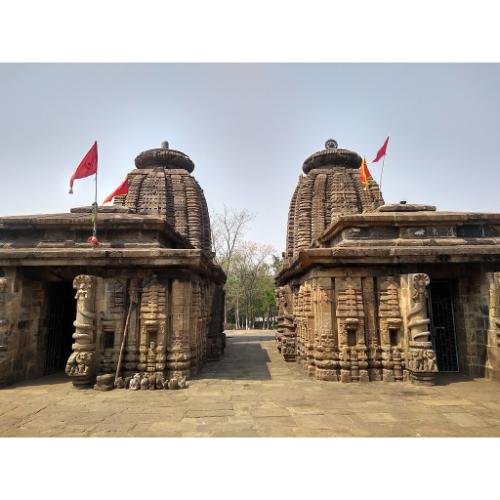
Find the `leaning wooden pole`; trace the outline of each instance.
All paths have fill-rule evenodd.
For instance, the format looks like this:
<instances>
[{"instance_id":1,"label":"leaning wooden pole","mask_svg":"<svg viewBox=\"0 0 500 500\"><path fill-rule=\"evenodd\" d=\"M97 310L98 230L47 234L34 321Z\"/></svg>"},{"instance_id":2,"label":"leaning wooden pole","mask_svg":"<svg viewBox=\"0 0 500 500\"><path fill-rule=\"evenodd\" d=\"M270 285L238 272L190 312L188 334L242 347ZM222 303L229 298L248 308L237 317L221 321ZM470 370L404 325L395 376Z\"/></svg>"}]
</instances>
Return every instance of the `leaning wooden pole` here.
<instances>
[{"instance_id":1,"label":"leaning wooden pole","mask_svg":"<svg viewBox=\"0 0 500 500\"><path fill-rule=\"evenodd\" d=\"M130 302L128 310L125 324L120 349L115 375L115 385L120 374L122 362L124 349L129 328L130 319L133 306L135 302L135 297L134 293L130 293Z\"/></svg>"}]
</instances>

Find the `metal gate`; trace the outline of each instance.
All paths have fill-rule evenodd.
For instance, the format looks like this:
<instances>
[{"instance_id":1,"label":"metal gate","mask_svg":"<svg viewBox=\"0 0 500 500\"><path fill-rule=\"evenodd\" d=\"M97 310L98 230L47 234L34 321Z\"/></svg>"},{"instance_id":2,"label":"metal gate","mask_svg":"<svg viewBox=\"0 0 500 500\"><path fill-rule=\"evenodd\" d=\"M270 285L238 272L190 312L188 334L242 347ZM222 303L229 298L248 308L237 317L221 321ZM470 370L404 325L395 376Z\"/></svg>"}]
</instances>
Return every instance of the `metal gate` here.
<instances>
[{"instance_id":1,"label":"metal gate","mask_svg":"<svg viewBox=\"0 0 500 500\"><path fill-rule=\"evenodd\" d=\"M71 283L61 282L56 283L50 283L48 286L48 306L47 329L47 337L44 374L50 374L63 369L71 352L71 348L73 328L72 324L75 318L76 312L76 306L74 298L74 292Z\"/></svg>"},{"instance_id":2,"label":"metal gate","mask_svg":"<svg viewBox=\"0 0 500 500\"><path fill-rule=\"evenodd\" d=\"M452 282L448 281L431 281L430 288L431 333L433 345L436 353L437 366L440 372L459 372L458 356L455 332L453 304L453 289Z\"/></svg>"}]
</instances>

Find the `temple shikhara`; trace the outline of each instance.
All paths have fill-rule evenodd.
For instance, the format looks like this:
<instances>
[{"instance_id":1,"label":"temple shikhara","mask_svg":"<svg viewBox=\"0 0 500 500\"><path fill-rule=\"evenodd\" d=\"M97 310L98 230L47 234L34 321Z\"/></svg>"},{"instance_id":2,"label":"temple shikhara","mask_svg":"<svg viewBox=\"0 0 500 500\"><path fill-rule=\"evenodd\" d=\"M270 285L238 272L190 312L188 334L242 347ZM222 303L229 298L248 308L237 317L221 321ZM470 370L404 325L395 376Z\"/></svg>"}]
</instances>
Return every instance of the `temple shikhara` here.
<instances>
[{"instance_id":1,"label":"temple shikhara","mask_svg":"<svg viewBox=\"0 0 500 500\"><path fill-rule=\"evenodd\" d=\"M277 346L285 360L300 363L309 375L321 380L348 382L389 381L408 381L433 385L439 372L460 372L470 376L500 379L500 214L482 213L440 212L433 206L406 203L386 204L376 182L371 178L365 189L359 177L361 158L357 153L339 148L334 140L328 140L324 149L307 157L289 208L286 248L283 265L276 278L279 309Z\"/></svg>"},{"instance_id":2,"label":"temple shikhara","mask_svg":"<svg viewBox=\"0 0 500 500\"><path fill-rule=\"evenodd\" d=\"M186 154L169 148L164 142L161 148L145 151L135 158L136 169L128 174L128 194L114 197L114 205L98 208L99 247L92 248L87 241L92 223L92 207L73 208L70 213L6 217L0 218L0 386L26 379L32 379L64 369L76 387L100 386L104 388L121 387L158 389L182 386L187 378L196 374L205 361L218 359L224 351L223 315L225 274L215 263L211 247L210 219L203 191L193 176L194 163Z\"/></svg>"}]
</instances>

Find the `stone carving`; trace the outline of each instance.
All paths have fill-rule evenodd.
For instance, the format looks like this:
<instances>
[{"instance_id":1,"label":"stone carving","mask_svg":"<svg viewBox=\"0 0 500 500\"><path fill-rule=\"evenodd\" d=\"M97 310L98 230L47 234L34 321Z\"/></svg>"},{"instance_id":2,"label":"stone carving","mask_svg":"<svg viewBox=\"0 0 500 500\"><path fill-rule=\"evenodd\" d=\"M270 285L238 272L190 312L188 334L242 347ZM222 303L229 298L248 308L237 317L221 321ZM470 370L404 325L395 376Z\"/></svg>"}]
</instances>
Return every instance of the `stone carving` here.
<instances>
[{"instance_id":1,"label":"stone carving","mask_svg":"<svg viewBox=\"0 0 500 500\"><path fill-rule=\"evenodd\" d=\"M132 390L139 390L141 387L141 377L139 373L136 373L131 379L129 383L129 389Z\"/></svg>"},{"instance_id":2,"label":"stone carving","mask_svg":"<svg viewBox=\"0 0 500 500\"><path fill-rule=\"evenodd\" d=\"M403 377L403 364L402 353L403 349L401 328L402 326L402 320L400 308L399 289L399 282L392 276L388 276L381 279L379 285L380 289L379 296L379 313L380 339L382 355L382 364L383 370L382 377L384 381L400 381Z\"/></svg>"},{"instance_id":3,"label":"stone carving","mask_svg":"<svg viewBox=\"0 0 500 500\"><path fill-rule=\"evenodd\" d=\"M9 332L9 322L7 316L7 312L6 308L8 287L8 279L4 277L0 277L0 357L1 355L1 351L7 350L7 339Z\"/></svg>"},{"instance_id":4,"label":"stone carving","mask_svg":"<svg viewBox=\"0 0 500 500\"><path fill-rule=\"evenodd\" d=\"M290 299L291 294L290 290L284 287L276 289L275 293L278 309L278 322L276 338L277 342L277 346L283 357L287 361L294 361L296 356L296 349L295 340L296 336L295 327L293 320L293 315L291 314Z\"/></svg>"},{"instance_id":5,"label":"stone carving","mask_svg":"<svg viewBox=\"0 0 500 500\"><path fill-rule=\"evenodd\" d=\"M338 380L339 371L337 349L337 340L333 329L331 313L331 283L329 279L325 283L323 279L322 283L317 282L313 288L311 294L312 307L314 319L314 335L312 344L314 360L314 374L317 379L324 380Z\"/></svg>"},{"instance_id":6,"label":"stone carving","mask_svg":"<svg viewBox=\"0 0 500 500\"><path fill-rule=\"evenodd\" d=\"M435 356L430 339L429 325L430 321L427 314L427 287L430 282L428 275L421 273L408 275L409 299L409 310L407 316L407 327L409 331L409 352L408 369L410 373L412 381L423 384L434 384L435 374L438 370Z\"/></svg>"},{"instance_id":7,"label":"stone carving","mask_svg":"<svg viewBox=\"0 0 500 500\"><path fill-rule=\"evenodd\" d=\"M490 284L490 295L489 300L490 304L489 309L489 330L491 338L490 339L490 345L500 347L500 272L491 273Z\"/></svg>"},{"instance_id":8,"label":"stone carving","mask_svg":"<svg viewBox=\"0 0 500 500\"><path fill-rule=\"evenodd\" d=\"M67 362L65 371L69 375L75 377L87 377L91 374L92 366L93 368L94 353L85 351L78 351L72 353L69 358Z\"/></svg>"},{"instance_id":9,"label":"stone carving","mask_svg":"<svg viewBox=\"0 0 500 500\"><path fill-rule=\"evenodd\" d=\"M367 353L364 330L365 329L363 304L360 278L346 277L348 278L335 280L336 288L338 288L336 310L338 329L338 339L340 352L342 353L340 367L340 378L341 382L360 381L364 382L369 380L368 372Z\"/></svg>"},{"instance_id":10,"label":"stone carving","mask_svg":"<svg viewBox=\"0 0 500 500\"><path fill-rule=\"evenodd\" d=\"M77 387L91 385L94 377L95 325L95 293L96 281L94 277L86 275L78 275L73 282L73 287L77 290L75 297L77 304L76 320L74 321L75 331L73 338L75 342L72 347L73 351L68 360L65 371L72 379L73 384Z\"/></svg>"}]
</instances>

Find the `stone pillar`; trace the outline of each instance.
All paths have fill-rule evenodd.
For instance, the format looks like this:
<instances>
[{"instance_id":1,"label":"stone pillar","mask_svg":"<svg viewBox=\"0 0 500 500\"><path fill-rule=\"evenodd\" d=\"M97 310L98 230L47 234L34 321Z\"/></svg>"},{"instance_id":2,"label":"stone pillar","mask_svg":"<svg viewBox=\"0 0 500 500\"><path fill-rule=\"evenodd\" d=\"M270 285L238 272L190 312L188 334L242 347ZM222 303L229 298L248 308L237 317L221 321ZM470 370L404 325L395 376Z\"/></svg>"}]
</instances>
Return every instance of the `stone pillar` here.
<instances>
[{"instance_id":1,"label":"stone pillar","mask_svg":"<svg viewBox=\"0 0 500 500\"><path fill-rule=\"evenodd\" d=\"M150 278L143 279L143 287L140 305L139 353L139 362L136 368L145 375L147 375L149 387L153 388L157 386L157 381L163 379L166 365L167 328L168 314L168 284L153 274Z\"/></svg>"},{"instance_id":2,"label":"stone pillar","mask_svg":"<svg viewBox=\"0 0 500 500\"><path fill-rule=\"evenodd\" d=\"M430 338L429 326L430 322L427 309L427 287L430 282L428 274L418 273L417 274L402 275L402 285L405 289L406 321L406 325L408 336L408 348L407 367L410 380L415 383L426 385L433 385L435 382L435 376L438 371L436 361L436 356Z\"/></svg>"},{"instance_id":3,"label":"stone pillar","mask_svg":"<svg viewBox=\"0 0 500 500\"><path fill-rule=\"evenodd\" d=\"M487 340L486 377L496 380L500 380L500 272L488 273L489 285L489 323Z\"/></svg>"},{"instance_id":4,"label":"stone pillar","mask_svg":"<svg viewBox=\"0 0 500 500\"><path fill-rule=\"evenodd\" d=\"M378 315L376 298L375 281L373 277L362 277L362 286L363 304L365 315L365 323L366 337L367 353L368 373L370 381L380 381L382 378L382 369L381 354L379 330L377 321Z\"/></svg>"},{"instance_id":5,"label":"stone pillar","mask_svg":"<svg viewBox=\"0 0 500 500\"><path fill-rule=\"evenodd\" d=\"M314 321L315 329L314 336L315 340L314 345L314 352L315 378L321 380L338 381L338 361L336 340L333 329L332 320L332 283L330 278L319 278L316 282L315 286L312 292L312 305L314 313Z\"/></svg>"},{"instance_id":6,"label":"stone pillar","mask_svg":"<svg viewBox=\"0 0 500 500\"><path fill-rule=\"evenodd\" d=\"M190 372L192 376L200 370L202 363L201 345L202 325L201 288L199 280L192 281L191 313L190 324L191 325L190 332L190 347L191 363Z\"/></svg>"},{"instance_id":7,"label":"stone pillar","mask_svg":"<svg viewBox=\"0 0 500 500\"><path fill-rule=\"evenodd\" d=\"M399 284L393 276L387 276L379 279L379 312L380 340L382 352L382 377L383 381L399 381L403 379L402 355L403 351L402 318L401 319L399 292Z\"/></svg>"},{"instance_id":8,"label":"stone pillar","mask_svg":"<svg viewBox=\"0 0 500 500\"><path fill-rule=\"evenodd\" d=\"M76 341L72 346L73 351L68 360L66 366L65 371L72 379L73 385L78 388L92 386L94 382L96 369L95 365L96 333L95 325L96 313L96 277L87 275L78 275L73 282L73 286L77 291L75 296L77 303L76 320L74 321L75 331L72 338Z\"/></svg>"},{"instance_id":9,"label":"stone pillar","mask_svg":"<svg viewBox=\"0 0 500 500\"><path fill-rule=\"evenodd\" d=\"M277 303L278 307L278 330L279 332L277 338L279 349L286 361L295 361L296 357L296 331L293 319L293 307L291 297L291 291L288 286L276 288Z\"/></svg>"},{"instance_id":10,"label":"stone pillar","mask_svg":"<svg viewBox=\"0 0 500 500\"><path fill-rule=\"evenodd\" d=\"M171 308L172 312L172 333L169 344L167 358L167 368L169 372L169 378L177 378L188 377L190 373L191 356L190 351L190 317L191 295L191 282L186 280L174 279L172 283Z\"/></svg>"},{"instance_id":11,"label":"stone pillar","mask_svg":"<svg viewBox=\"0 0 500 500\"><path fill-rule=\"evenodd\" d=\"M340 374L340 381L344 382L357 381L365 382L369 380L368 372L367 353L365 338L364 310L363 305L361 283L361 278L347 277L347 278L335 278L335 286L337 290L336 313L338 328L338 335Z\"/></svg>"},{"instance_id":12,"label":"stone pillar","mask_svg":"<svg viewBox=\"0 0 500 500\"><path fill-rule=\"evenodd\" d=\"M137 305L140 301L140 281L137 277L130 280L129 289L129 301L133 303L133 306L131 311L125 347L124 365L124 377L132 376L136 372L139 356L138 340L140 328L140 312Z\"/></svg>"}]
</instances>

